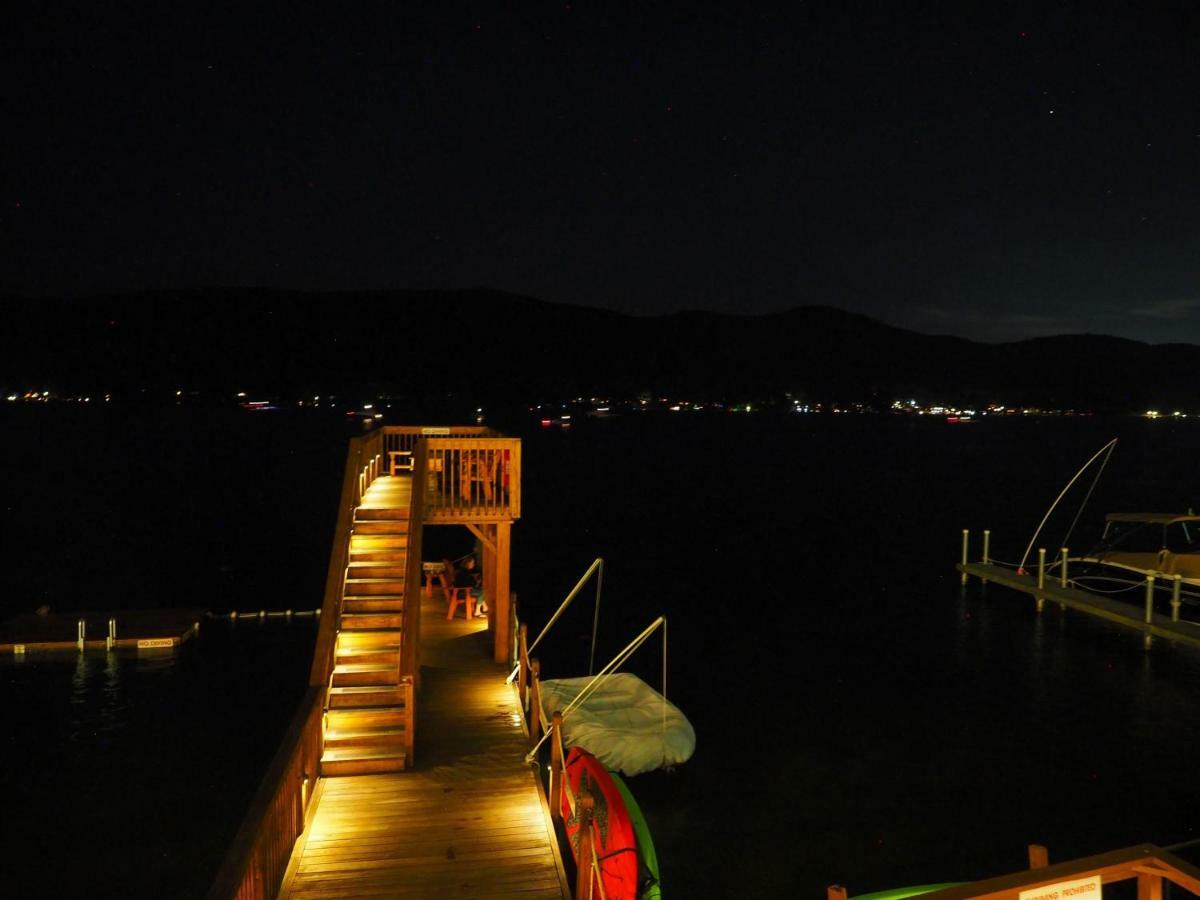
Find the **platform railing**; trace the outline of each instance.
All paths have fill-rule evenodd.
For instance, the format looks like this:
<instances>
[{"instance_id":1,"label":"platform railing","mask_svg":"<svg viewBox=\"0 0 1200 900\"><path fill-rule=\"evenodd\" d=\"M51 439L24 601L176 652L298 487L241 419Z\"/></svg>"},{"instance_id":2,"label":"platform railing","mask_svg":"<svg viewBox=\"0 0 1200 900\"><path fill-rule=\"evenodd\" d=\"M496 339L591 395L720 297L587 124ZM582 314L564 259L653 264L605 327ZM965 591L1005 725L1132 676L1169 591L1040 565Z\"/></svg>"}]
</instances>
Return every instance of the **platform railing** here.
<instances>
[{"instance_id":1,"label":"platform railing","mask_svg":"<svg viewBox=\"0 0 1200 900\"><path fill-rule=\"evenodd\" d=\"M386 426L381 429L383 440L382 450L385 455L390 452L412 453L417 442L422 438L500 437L499 433L485 426Z\"/></svg>"},{"instance_id":2,"label":"platform railing","mask_svg":"<svg viewBox=\"0 0 1200 900\"><path fill-rule=\"evenodd\" d=\"M521 442L519 438L499 437L428 437L423 442L427 451L426 470L427 521L444 523L456 521L509 521L519 518L521 513Z\"/></svg>"}]
</instances>

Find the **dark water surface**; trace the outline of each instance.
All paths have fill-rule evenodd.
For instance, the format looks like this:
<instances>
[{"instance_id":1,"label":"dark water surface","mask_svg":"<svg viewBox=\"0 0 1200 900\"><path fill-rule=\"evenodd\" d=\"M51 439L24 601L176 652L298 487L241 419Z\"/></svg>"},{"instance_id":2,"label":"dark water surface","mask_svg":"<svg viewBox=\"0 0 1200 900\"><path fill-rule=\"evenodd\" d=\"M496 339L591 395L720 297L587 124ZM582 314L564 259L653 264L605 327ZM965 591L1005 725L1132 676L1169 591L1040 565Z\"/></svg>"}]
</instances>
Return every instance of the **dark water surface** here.
<instances>
[{"instance_id":1,"label":"dark water surface","mask_svg":"<svg viewBox=\"0 0 1200 900\"><path fill-rule=\"evenodd\" d=\"M1200 653L1160 641L1147 655L1137 635L1050 607L1039 618L1028 599L1000 589L960 588L954 569L963 527L993 529L993 556L1015 560L1046 507L1079 465L1113 435L1122 442L1082 521L1091 527L1109 510L1200 508L1196 460L1200 423L1088 419L978 422L964 427L870 417L783 419L753 417L619 419L524 435L525 508L514 534L514 584L525 619L536 632L594 557L606 558L600 658L606 659L661 612L670 617L669 694L697 727L697 755L678 772L632 779L656 837L668 897L818 896L830 882L846 883L854 894L909 883L977 878L1023 867L1026 843L1043 842L1057 860L1143 841L1167 844L1196 836L1191 759ZM300 609L319 605L347 432L336 419L182 411L135 420L111 413L68 416L4 413L0 609L163 605ZM45 875L44 896L63 895L85 870L94 895L201 896L302 692L312 645L312 624L212 626L172 661L98 656L0 665L7 721L2 744L6 868L27 890ZM538 651L550 677L585 673L592 611L581 598ZM661 651L647 645L631 667L654 685L661 679ZM469 549L466 531L440 528L435 544ZM1054 522L1045 544L1057 547L1076 507Z\"/></svg>"}]
</instances>

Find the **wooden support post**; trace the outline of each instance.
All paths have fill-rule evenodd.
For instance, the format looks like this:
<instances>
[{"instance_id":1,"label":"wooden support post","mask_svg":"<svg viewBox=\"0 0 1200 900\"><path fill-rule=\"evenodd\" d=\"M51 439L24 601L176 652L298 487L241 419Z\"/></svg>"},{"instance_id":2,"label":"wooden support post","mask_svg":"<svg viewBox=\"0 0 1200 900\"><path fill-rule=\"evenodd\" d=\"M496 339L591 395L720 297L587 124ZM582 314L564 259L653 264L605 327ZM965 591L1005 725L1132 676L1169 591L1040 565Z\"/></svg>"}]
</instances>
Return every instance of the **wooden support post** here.
<instances>
[{"instance_id":1,"label":"wooden support post","mask_svg":"<svg viewBox=\"0 0 1200 900\"><path fill-rule=\"evenodd\" d=\"M847 900L848 896L846 888L839 885L832 885L827 888L827 900Z\"/></svg>"},{"instance_id":2,"label":"wooden support post","mask_svg":"<svg viewBox=\"0 0 1200 900\"><path fill-rule=\"evenodd\" d=\"M1144 621L1146 625L1151 625L1153 620L1153 607L1155 575L1147 575L1145 585L1145 600ZM1152 637L1148 630L1147 630L1144 636L1144 648L1147 649L1151 648Z\"/></svg>"},{"instance_id":3,"label":"wooden support post","mask_svg":"<svg viewBox=\"0 0 1200 900\"><path fill-rule=\"evenodd\" d=\"M1173 577L1173 581L1171 605L1172 611L1172 622L1178 622L1179 618L1181 602L1181 586L1182 576L1176 573Z\"/></svg>"},{"instance_id":4,"label":"wooden support post","mask_svg":"<svg viewBox=\"0 0 1200 900\"><path fill-rule=\"evenodd\" d=\"M1068 587L1068 548L1064 547L1060 549L1061 555L1060 586L1064 588Z\"/></svg>"},{"instance_id":5,"label":"wooden support post","mask_svg":"<svg viewBox=\"0 0 1200 900\"><path fill-rule=\"evenodd\" d=\"M527 625L523 622L520 626L518 641L519 645L518 663L519 669L518 691L522 710L526 709L528 670Z\"/></svg>"},{"instance_id":6,"label":"wooden support post","mask_svg":"<svg viewBox=\"0 0 1200 900\"><path fill-rule=\"evenodd\" d=\"M1049 864L1048 855L1048 851L1045 846L1037 844L1028 844L1029 869L1035 869L1046 868Z\"/></svg>"},{"instance_id":7,"label":"wooden support post","mask_svg":"<svg viewBox=\"0 0 1200 900\"><path fill-rule=\"evenodd\" d=\"M552 817L557 820L561 820L562 798L561 794L564 763L562 753L562 714L560 710L556 710L552 716L552 733L550 741L550 760L549 801Z\"/></svg>"},{"instance_id":8,"label":"wooden support post","mask_svg":"<svg viewBox=\"0 0 1200 900\"><path fill-rule=\"evenodd\" d=\"M530 710L528 719L531 743L536 743L540 738L540 686L539 682L540 674L540 662L536 658L530 660L531 676Z\"/></svg>"},{"instance_id":9,"label":"wooden support post","mask_svg":"<svg viewBox=\"0 0 1200 900\"><path fill-rule=\"evenodd\" d=\"M494 650L494 662L501 664L510 664L513 655L512 640L512 612L510 574L511 536L512 522L502 522L495 525L496 554L494 597L488 599L492 604L489 616L489 627L493 628Z\"/></svg>"},{"instance_id":10,"label":"wooden support post","mask_svg":"<svg viewBox=\"0 0 1200 900\"><path fill-rule=\"evenodd\" d=\"M1038 553L1038 571L1037 582L1038 592L1036 596L1036 607L1038 612L1043 611L1044 601L1044 596L1042 592L1045 586L1045 562L1046 552L1044 548L1039 548Z\"/></svg>"},{"instance_id":11,"label":"wooden support post","mask_svg":"<svg viewBox=\"0 0 1200 900\"><path fill-rule=\"evenodd\" d=\"M585 789L578 799L576 812L579 823L579 842L575 900L590 900L593 877L592 867L594 854L592 828L594 801L591 795Z\"/></svg>"},{"instance_id":12,"label":"wooden support post","mask_svg":"<svg viewBox=\"0 0 1200 900\"><path fill-rule=\"evenodd\" d=\"M1162 900L1163 895L1162 884L1162 876L1147 872L1139 872L1137 876L1137 900Z\"/></svg>"},{"instance_id":13,"label":"wooden support post","mask_svg":"<svg viewBox=\"0 0 1200 900\"><path fill-rule=\"evenodd\" d=\"M961 557L964 568L968 563L969 529L963 529L962 534L962 546ZM961 576L961 584L966 585L968 580L968 574L964 571Z\"/></svg>"}]
</instances>

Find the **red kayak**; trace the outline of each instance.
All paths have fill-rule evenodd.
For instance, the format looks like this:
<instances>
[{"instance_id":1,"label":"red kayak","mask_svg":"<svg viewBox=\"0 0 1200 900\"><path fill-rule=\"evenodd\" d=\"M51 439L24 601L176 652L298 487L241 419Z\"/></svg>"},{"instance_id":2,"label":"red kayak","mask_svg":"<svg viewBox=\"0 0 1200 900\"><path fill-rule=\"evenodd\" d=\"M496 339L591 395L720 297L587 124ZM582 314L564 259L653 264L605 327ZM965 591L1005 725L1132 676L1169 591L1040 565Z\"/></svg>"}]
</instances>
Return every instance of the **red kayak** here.
<instances>
[{"instance_id":1,"label":"red kayak","mask_svg":"<svg viewBox=\"0 0 1200 900\"><path fill-rule=\"evenodd\" d=\"M600 866L600 877L603 881L604 895L610 900L637 900L639 881L637 848L634 827L620 790L602 764L591 754L579 748L572 748L568 754L565 771L572 792L577 798L584 788L594 799L593 847ZM564 792L562 803L562 814L571 849L577 863L579 852L579 821L571 812L569 800ZM592 893L595 898L601 896L593 877Z\"/></svg>"}]
</instances>

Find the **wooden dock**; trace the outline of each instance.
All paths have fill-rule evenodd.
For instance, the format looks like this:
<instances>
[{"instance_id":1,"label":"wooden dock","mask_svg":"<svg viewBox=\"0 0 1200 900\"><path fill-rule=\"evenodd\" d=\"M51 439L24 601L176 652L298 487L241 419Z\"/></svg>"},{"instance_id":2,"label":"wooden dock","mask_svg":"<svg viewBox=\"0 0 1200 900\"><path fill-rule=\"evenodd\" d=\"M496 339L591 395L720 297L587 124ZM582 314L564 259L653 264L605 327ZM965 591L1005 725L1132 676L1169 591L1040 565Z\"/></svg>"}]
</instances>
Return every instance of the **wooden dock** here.
<instances>
[{"instance_id":1,"label":"wooden dock","mask_svg":"<svg viewBox=\"0 0 1200 900\"><path fill-rule=\"evenodd\" d=\"M165 650L176 648L196 633L207 612L197 609L144 609L108 611L68 611L41 615L30 612L0 623L0 654L22 655L27 652L54 651L79 651L79 622L84 622L83 650L104 650L108 648L109 622L114 620L116 628L116 638L112 643L114 649Z\"/></svg>"},{"instance_id":2,"label":"wooden dock","mask_svg":"<svg viewBox=\"0 0 1200 900\"><path fill-rule=\"evenodd\" d=\"M385 896L408 897L495 897L562 898L570 895L554 831L532 768L523 761L529 745L513 688L505 684L506 670L492 661L486 619L446 621L445 605L437 592L422 601L422 685L417 750L420 766L409 772L325 778L310 823L297 843L280 897L296 898Z\"/></svg>"},{"instance_id":3,"label":"wooden dock","mask_svg":"<svg viewBox=\"0 0 1200 900\"><path fill-rule=\"evenodd\" d=\"M1009 568L981 563L958 563L955 568L966 576L972 576L1031 595L1038 603L1039 610L1046 600L1141 632L1148 641L1155 636L1200 647L1200 626L1187 622L1173 621L1171 616L1125 601L1120 601L1079 588L1046 579L1040 588L1036 575L1022 575Z\"/></svg>"},{"instance_id":4,"label":"wooden dock","mask_svg":"<svg viewBox=\"0 0 1200 900\"><path fill-rule=\"evenodd\" d=\"M441 897L563 897L571 896L550 812L534 768L524 762L530 741L515 689L506 683L506 663L513 658L515 598L509 589L511 530L521 508L521 442L476 426L387 426L350 441L308 688L210 890L210 898ZM431 526L455 526L479 543L489 617L449 619L441 590L426 597L422 587L424 529Z\"/></svg>"}]
</instances>

